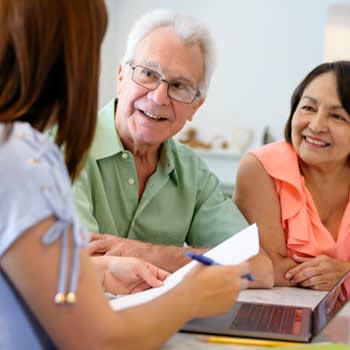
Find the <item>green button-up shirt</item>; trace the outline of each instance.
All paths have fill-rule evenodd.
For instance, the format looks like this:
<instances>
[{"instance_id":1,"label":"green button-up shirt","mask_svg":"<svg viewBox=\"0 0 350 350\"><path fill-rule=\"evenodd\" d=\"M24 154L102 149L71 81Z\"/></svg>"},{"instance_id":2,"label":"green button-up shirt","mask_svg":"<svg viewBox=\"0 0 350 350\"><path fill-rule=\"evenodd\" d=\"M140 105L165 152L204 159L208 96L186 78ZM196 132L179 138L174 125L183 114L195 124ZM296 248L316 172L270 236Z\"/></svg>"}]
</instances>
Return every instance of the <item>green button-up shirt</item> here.
<instances>
[{"instance_id":1,"label":"green button-up shirt","mask_svg":"<svg viewBox=\"0 0 350 350\"><path fill-rule=\"evenodd\" d=\"M112 101L99 112L98 124L94 141L85 168L74 186L75 199L83 223L91 231L107 233L138 240L161 244L168 244L182 246L185 242L189 245L200 247L211 247L230 237L248 224L230 198L226 197L221 190L218 178L211 172L200 158L188 147L170 139L163 143L158 166L155 173L148 179L144 192L140 200L138 194L138 181L134 159L132 153L124 149L116 130L114 120L114 101Z\"/></svg>"}]
</instances>

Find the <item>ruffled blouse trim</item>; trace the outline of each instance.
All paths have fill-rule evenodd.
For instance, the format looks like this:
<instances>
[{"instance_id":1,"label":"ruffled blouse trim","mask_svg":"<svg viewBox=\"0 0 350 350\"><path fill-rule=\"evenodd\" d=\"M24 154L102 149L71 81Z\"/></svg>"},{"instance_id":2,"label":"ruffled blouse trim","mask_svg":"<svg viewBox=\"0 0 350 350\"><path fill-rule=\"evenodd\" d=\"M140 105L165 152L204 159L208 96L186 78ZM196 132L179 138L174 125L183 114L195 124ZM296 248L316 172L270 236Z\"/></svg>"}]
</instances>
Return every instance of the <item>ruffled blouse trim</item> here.
<instances>
[{"instance_id":1,"label":"ruffled blouse trim","mask_svg":"<svg viewBox=\"0 0 350 350\"><path fill-rule=\"evenodd\" d=\"M286 237L288 252L290 256L295 253L300 256L307 256L314 257L323 254L344 261L350 261L350 249L345 248L350 246L350 236L349 232L350 220L350 204L348 204L339 227L339 233L336 241L324 225L323 225L312 197L305 184L304 179L300 172L298 160L297 156L292 146L285 141L279 141L259 148L251 153L259 160L267 172L273 179L276 187L276 191L280 201L282 224L284 230L289 233ZM346 296L350 296L350 277L344 283L342 295Z\"/></svg>"},{"instance_id":2,"label":"ruffled blouse trim","mask_svg":"<svg viewBox=\"0 0 350 350\"><path fill-rule=\"evenodd\" d=\"M273 178L276 188L276 190L281 206L282 223L285 230L289 232L288 221L293 218L299 215L303 216L307 214L306 196L303 190L304 182L299 170L298 159L291 145L284 141L280 141L260 147L256 150L251 152L261 163L269 175ZM295 232L294 239L298 242L302 243L308 240L307 235L305 238L305 232Z\"/></svg>"}]
</instances>

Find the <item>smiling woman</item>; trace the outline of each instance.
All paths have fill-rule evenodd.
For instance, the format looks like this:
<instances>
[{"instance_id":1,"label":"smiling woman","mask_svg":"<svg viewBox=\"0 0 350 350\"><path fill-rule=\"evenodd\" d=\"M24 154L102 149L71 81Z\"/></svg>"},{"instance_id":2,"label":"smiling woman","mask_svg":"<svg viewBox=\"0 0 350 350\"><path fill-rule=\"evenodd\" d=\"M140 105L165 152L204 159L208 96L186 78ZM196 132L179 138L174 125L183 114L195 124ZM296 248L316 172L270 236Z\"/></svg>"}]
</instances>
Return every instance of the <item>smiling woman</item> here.
<instances>
[{"instance_id":1,"label":"smiling woman","mask_svg":"<svg viewBox=\"0 0 350 350\"><path fill-rule=\"evenodd\" d=\"M323 168L327 167L332 168L346 165L348 157L350 153L350 117L339 100L336 87L337 84L336 77L333 72L329 72L320 75L310 82L305 89L301 99L292 119L291 126L292 133L291 138L293 146L301 161L300 164L303 174L306 172L308 167L312 165L318 168Z\"/></svg>"},{"instance_id":2,"label":"smiling woman","mask_svg":"<svg viewBox=\"0 0 350 350\"><path fill-rule=\"evenodd\" d=\"M263 146L243 157L238 173L235 200L249 222L256 222L259 227L262 245L268 252L274 264L275 278L276 285L297 285L318 290L329 290L344 273L350 269L350 234L348 228L350 224L350 205L349 200L350 178L350 62L346 61L320 64L310 72L295 90L291 100L291 110L285 129L285 140ZM350 298L350 279L342 287L342 298Z\"/></svg>"}]
</instances>

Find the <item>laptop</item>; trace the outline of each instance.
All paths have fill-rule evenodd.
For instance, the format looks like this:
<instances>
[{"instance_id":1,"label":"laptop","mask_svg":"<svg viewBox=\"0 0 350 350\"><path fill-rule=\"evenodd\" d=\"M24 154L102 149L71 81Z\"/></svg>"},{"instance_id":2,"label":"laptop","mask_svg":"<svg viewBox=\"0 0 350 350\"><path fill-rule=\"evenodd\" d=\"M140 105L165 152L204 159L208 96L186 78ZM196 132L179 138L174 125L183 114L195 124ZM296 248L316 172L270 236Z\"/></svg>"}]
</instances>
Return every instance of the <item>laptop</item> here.
<instances>
[{"instance_id":1,"label":"laptop","mask_svg":"<svg viewBox=\"0 0 350 350\"><path fill-rule=\"evenodd\" d=\"M232 309L228 312L219 316L193 319L184 325L181 331L186 332L220 335L285 340L303 342L308 342L321 331L334 315L340 310L343 305L338 301L338 289L347 277L350 276L349 270L324 297L313 310L308 307L303 307L272 304L244 302L236 302Z\"/></svg>"}]
</instances>

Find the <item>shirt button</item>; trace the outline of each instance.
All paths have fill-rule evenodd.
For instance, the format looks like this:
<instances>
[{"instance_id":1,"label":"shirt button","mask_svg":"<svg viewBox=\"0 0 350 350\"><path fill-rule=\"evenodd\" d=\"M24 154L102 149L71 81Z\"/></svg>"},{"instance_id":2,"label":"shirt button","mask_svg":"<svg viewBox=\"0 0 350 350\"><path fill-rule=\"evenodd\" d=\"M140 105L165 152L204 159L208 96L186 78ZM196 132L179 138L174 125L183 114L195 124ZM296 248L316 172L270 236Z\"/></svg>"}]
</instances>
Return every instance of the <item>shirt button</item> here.
<instances>
[{"instance_id":1,"label":"shirt button","mask_svg":"<svg viewBox=\"0 0 350 350\"><path fill-rule=\"evenodd\" d=\"M127 153L122 153L122 157L123 159L127 159L128 157Z\"/></svg>"},{"instance_id":2,"label":"shirt button","mask_svg":"<svg viewBox=\"0 0 350 350\"><path fill-rule=\"evenodd\" d=\"M18 133L18 137L23 140L24 140L26 135L24 135L26 134L22 131Z\"/></svg>"},{"instance_id":3,"label":"shirt button","mask_svg":"<svg viewBox=\"0 0 350 350\"><path fill-rule=\"evenodd\" d=\"M37 159L33 158L29 158L28 161L29 164L35 166L33 165L37 165L39 161Z\"/></svg>"},{"instance_id":4,"label":"shirt button","mask_svg":"<svg viewBox=\"0 0 350 350\"><path fill-rule=\"evenodd\" d=\"M135 180L131 178L128 180L128 184L133 185L135 182Z\"/></svg>"}]
</instances>

